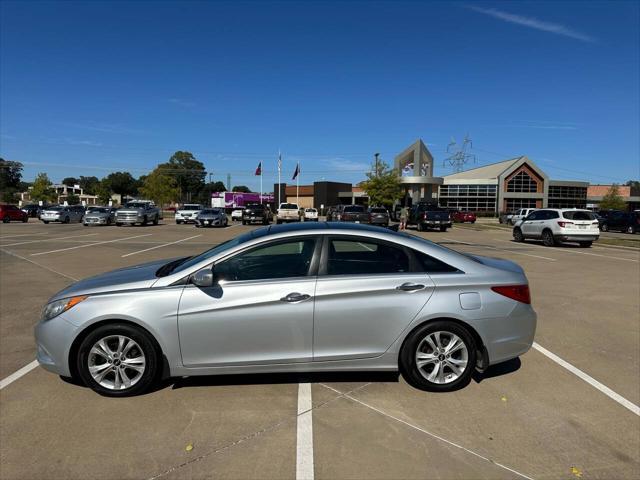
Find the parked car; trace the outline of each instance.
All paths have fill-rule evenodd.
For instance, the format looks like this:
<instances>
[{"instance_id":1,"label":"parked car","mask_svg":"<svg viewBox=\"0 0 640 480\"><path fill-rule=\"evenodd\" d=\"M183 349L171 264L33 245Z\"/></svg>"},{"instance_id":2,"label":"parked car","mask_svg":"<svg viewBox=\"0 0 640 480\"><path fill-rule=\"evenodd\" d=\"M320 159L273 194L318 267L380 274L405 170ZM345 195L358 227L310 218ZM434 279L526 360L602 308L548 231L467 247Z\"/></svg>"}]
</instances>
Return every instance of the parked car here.
<instances>
[{"instance_id":1,"label":"parked car","mask_svg":"<svg viewBox=\"0 0 640 480\"><path fill-rule=\"evenodd\" d=\"M598 221L593 213L587 210L571 209L540 209L532 212L525 218L518 221L512 231L514 240L521 243L527 239L541 239L545 246L553 246L562 242L577 242L581 247L586 248L590 247L593 241L598 240L600 232L598 225Z\"/></svg>"},{"instance_id":2,"label":"parked car","mask_svg":"<svg viewBox=\"0 0 640 480\"><path fill-rule=\"evenodd\" d=\"M196 223L196 218L198 214L204 207L200 204L186 204L181 208L176 210L175 215L175 220L176 224L189 223L191 222Z\"/></svg>"},{"instance_id":3,"label":"parked car","mask_svg":"<svg viewBox=\"0 0 640 480\"><path fill-rule=\"evenodd\" d=\"M33 218L39 218L41 211L46 207L43 207L37 204L31 204L27 205L23 205L20 209L24 212L27 213L28 217Z\"/></svg>"},{"instance_id":4,"label":"parked car","mask_svg":"<svg viewBox=\"0 0 640 480\"><path fill-rule=\"evenodd\" d=\"M385 227L389 225L390 218L387 209L383 207L371 207L368 209L369 219L369 223L373 225L385 226Z\"/></svg>"},{"instance_id":5,"label":"parked car","mask_svg":"<svg viewBox=\"0 0 640 480\"><path fill-rule=\"evenodd\" d=\"M84 226L95 225L111 225L115 222L116 214L117 209L112 207L105 207L93 206L88 208L83 218L83 222Z\"/></svg>"},{"instance_id":6,"label":"parked car","mask_svg":"<svg viewBox=\"0 0 640 480\"><path fill-rule=\"evenodd\" d=\"M305 209L304 210L304 221L318 221L318 213L317 209L313 208L307 208Z\"/></svg>"},{"instance_id":7,"label":"parked car","mask_svg":"<svg viewBox=\"0 0 640 480\"><path fill-rule=\"evenodd\" d=\"M361 205L344 205L339 216L336 220L342 222L351 222L355 223L368 224L370 219L369 214L365 206Z\"/></svg>"},{"instance_id":8,"label":"parked car","mask_svg":"<svg viewBox=\"0 0 640 480\"><path fill-rule=\"evenodd\" d=\"M162 378L233 373L372 370L399 370L411 384L423 390L452 391L467 385L475 369L507 361L528 351L534 340L537 316L531 305L528 281L522 268L509 260L462 254L418 237L369 226L339 223L304 223L296 225L272 226L250 231L216 246L199 255L123 268L72 284L50 298L35 329L37 360L45 369L64 377L73 377L102 395L116 397L141 394Z\"/></svg>"},{"instance_id":9,"label":"parked car","mask_svg":"<svg viewBox=\"0 0 640 480\"><path fill-rule=\"evenodd\" d=\"M137 223L144 225L151 223L155 225L159 224L160 212L153 202L146 200L137 200L129 202L123 207L116 212L116 225L120 226L128 224L133 226Z\"/></svg>"},{"instance_id":10,"label":"parked car","mask_svg":"<svg viewBox=\"0 0 640 480\"><path fill-rule=\"evenodd\" d=\"M245 208L242 212L242 224L245 225L250 224L255 222L259 222L264 225L268 225L272 219L272 213L268 205L256 202L252 203L254 202L245 204Z\"/></svg>"},{"instance_id":11,"label":"parked car","mask_svg":"<svg viewBox=\"0 0 640 480\"><path fill-rule=\"evenodd\" d=\"M294 203L283 202L285 203L281 203L277 211L276 219L276 223L280 224L284 222L296 222L300 221L299 206Z\"/></svg>"},{"instance_id":12,"label":"parked car","mask_svg":"<svg viewBox=\"0 0 640 480\"><path fill-rule=\"evenodd\" d=\"M457 210L451 213L451 218L453 222L459 223L463 223L467 222L471 223L475 223L477 218L475 213L470 211L463 211Z\"/></svg>"},{"instance_id":13,"label":"parked car","mask_svg":"<svg viewBox=\"0 0 640 480\"><path fill-rule=\"evenodd\" d=\"M326 219L328 221L340 221L341 212L345 205L335 205L337 206L330 207L327 212Z\"/></svg>"},{"instance_id":14,"label":"parked car","mask_svg":"<svg viewBox=\"0 0 640 480\"><path fill-rule=\"evenodd\" d=\"M606 232L611 230L624 232L633 234L640 230L640 216L638 212L630 212L632 213L616 210L610 210L602 213L600 221L600 230Z\"/></svg>"},{"instance_id":15,"label":"parked car","mask_svg":"<svg viewBox=\"0 0 640 480\"><path fill-rule=\"evenodd\" d=\"M427 202L419 202L410 208L407 224L415 224L418 231L423 231L427 229L439 229L442 233L452 226L451 216L447 210L435 204Z\"/></svg>"},{"instance_id":16,"label":"parked car","mask_svg":"<svg viewBox=\"0 0 640 480\"><path fill-rule=\"evenodd\" d=\"M234 221L238 221L242 220L242 216L243 208L238 208L231 211L231 220Z\"/></svg>"},{"instance_id":17,"label":"parked car","mask_svg":"<svg viewBox=\"0 0 640 480\"><path fill-rule=\"evenodd\" d=\"M6 204L2 204L0 207L0 218L3 223L8 223L11 221L17 221L28 222L29 217L27 213L14 205Z\"/></svg>"},{"instance_id":18,"label":"parked car","mask_svg":"<svg viewBox=\"0 0 640 480\"><path fill-rule=\"evenodd\" d=\"M500 224L511 224L511 219L513 216L515 212L504 212L500 214L499 215L498 219Z\"/></svg>"},{"instance_id":19,"label":"parked car","mask_svg":"<svg viewBox=\"0 0 640 480\"><path fill-rule=\"evenodd\" d=\"M534 211L538 209L535 208L522 208L518 210L509 218L509 223L510 221L511 225L515 225L518 221L523 219L529 215L529 214Z\"/></svg>"},{"instance_id":20,"label":"parked car","mask_svg":"<svg viewBox=\"0 0 640 480\"><path fill-rule=\"evenodd\" d=\"M195 220L195 227L226 227L228 224L228 219L226 214L223 209L215 208L207 208L199 211L199 212Z\"/></svg>"},{"instance_id":21,"label":"parked car","mask_svg":"<svg viewBox=\"0 0 640 480\"><path fill-rule=\"evenodd\" d=\"M48 207L41 212L40 219L45 225L51 222L69 223L74 222L82 222L84 214L84 208L80 206L67 206L61 205L59 206Z\"/></svg>"}]
</instances>

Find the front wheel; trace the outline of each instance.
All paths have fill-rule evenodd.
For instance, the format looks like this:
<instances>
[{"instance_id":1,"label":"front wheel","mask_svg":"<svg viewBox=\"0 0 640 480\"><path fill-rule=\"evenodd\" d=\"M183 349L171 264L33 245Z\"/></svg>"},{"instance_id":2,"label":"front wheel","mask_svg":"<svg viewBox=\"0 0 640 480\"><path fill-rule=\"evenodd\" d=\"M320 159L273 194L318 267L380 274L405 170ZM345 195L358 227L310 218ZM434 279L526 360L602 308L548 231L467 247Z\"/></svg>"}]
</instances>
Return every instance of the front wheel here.
<instances>
[{"instance_id":1,"label":"front wheel","mask_svg":"<svg viewBox=\"0 0 640 480\"><path fill-rule=\"evenodd\" d=\"M159 217L157 216L156 216L153 221L153 225L158 225L159 221Z\"/></svg>"},{"instance_id":2,"label":"front wheel","mask_svg":"<svg viewBox=\"0 0 640 480\"><path fill-rule=\"evenodd\" d=\"M448 321L437 321L420 327L410 334L405 341L400 354L400 369L406 381L418 389L437 392L444 392L456 390L462 388L468 384L476 364L476 346L472 337L466 329L456 323Z\"/></svg>"},{"instance_id":3,"label":"front wheel","mask_svg":"<svg viewBox=\"0 0 640 480\"><path fill-rule=\"evenodd\" d=\"M88 335L83 341L78 351L77 362L77 368L80 376L86 385L101 395L111 397L120 397L136 395L142 393L151 387L157 379L159 370L159 353L151 337L144 331L131 325L115 323L99 327Z\"/></svg>"},{"instance_id":4,"label":"front wheel","mask_svg":"<svg viewBox=\"0 0 640 480\"><path fill-rule=\"evenodd\" d=\"M63 223L68 224L70 223L70 219L69 217L65 217L64 221L63 222Z\"/></svg>"},{"instance_id":5,"label":"front wheel","mask_svg":"<svg viewBox=\"0 0 640 480\"><path fill-rule=\"evenodd\" d=\"M636 230L635 226L631 225L627 227L626 232L627 233L631 234L635 234Z\"/></svg>"},{"instance_id":6,"label":"front wheel","mask_svg":"<svg viewBox=\"0 0 640 480\"><path fill-rule=\"evenodd\" d=\"M22 220L23 223L28 223L29 217L26 215L25 215Z\"/></svg>"},{"instance_id":7,"label":"front wheel","mask_svg":"<svg viewBox=\"0 0 640 480\"><path fill-rule=\"evenodd\" d=\"M515 242L523 242L524 240L524 236L520 228L515 228L513 232L513 237Z\"/></svg>"},{"instance_id":8,"label":"front wheel","mask_svg":"<svg viewBox=\"0 0 640 480\"><path fill-rule=\"evenodd\" d=\"M579 242L579 246L582 248L588 248L592 246L592 241L581 241L583 242Z\"/></svg>"},{"instance_id":9,"label":"front wheel","mask_svg":"<svg viewBox=\"0 0 640 480\"><path fill-rule=\"evenodd\" d=\"M48 221L43 221L44 224L48 224L50 222Z\"/></svg>"}]
</instances>

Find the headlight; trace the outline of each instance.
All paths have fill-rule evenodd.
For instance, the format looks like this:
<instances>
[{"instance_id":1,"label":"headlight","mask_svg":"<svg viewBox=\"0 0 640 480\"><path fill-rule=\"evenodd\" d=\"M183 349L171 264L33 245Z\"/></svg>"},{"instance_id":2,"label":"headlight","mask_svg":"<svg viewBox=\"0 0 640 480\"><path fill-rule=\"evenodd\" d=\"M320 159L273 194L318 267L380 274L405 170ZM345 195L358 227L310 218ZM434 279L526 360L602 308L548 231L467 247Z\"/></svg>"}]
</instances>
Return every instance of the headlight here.
<instances>
[{"instance_id":1,"label":"headlight","mask_svg":"<svg viewBox=\"0 0 640 480\"><path fill-rule=\"evenodd\" d=\"M88 296L76 296L55 301L48 304L44 307L42 314L42 320L44 321L49 320L72 308L74 306L88 298Z\"/></svg>"}]
</instances>

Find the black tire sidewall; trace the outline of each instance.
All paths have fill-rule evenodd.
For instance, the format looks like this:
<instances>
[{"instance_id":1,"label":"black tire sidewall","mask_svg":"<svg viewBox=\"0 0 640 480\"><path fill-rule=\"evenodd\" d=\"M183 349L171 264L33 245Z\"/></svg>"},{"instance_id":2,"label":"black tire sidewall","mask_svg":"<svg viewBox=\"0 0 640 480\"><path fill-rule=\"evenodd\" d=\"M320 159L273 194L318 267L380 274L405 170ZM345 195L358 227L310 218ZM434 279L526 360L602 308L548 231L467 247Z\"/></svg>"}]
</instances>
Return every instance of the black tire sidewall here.
<instances>
[{"instance_id":1,"label":"black tire sidewall","mask_svg":"<svg viewBox=\"0 0 640 480\"><path fill-rule=\"evenodd\" d=\"M107 325L100 326L86 336L79 347L76 362L76 368L85 385L101 395L109 397L125 397L138 395L145 392L157 381L160 369L160 355L155 343L146 332L141 329L127 324L115 323ZM141 379L130 389L117 391L111 390L101 386L93 379L88 370L88 354L93 345L100 339L110 335L124 335L134 340L140 347L145 355L146 369Z\"/></svg>"},{"instance_id":2,"label":"black tire sidewall","mask_svg":"<svg viewBox=\"0 0 640 480\"><path fill-rule=\"evenodd\" d=\"M475 343L472 336L465 328L454 322L443 320L428 323L417 328L408 336L403 345L400 354L400 371L407 382L416 388L427 391L436 392L445 392L454 391L465 387L470 381L476 365L477 355ZM467 367L460 377L453 382L446 384L438 384L430 382L420 374L415 363L415 352L421 340L429 334L437 331L444 331L452 333L462 339L466 346L468 351L468 362Z\"/></svg>"}]
</instances>

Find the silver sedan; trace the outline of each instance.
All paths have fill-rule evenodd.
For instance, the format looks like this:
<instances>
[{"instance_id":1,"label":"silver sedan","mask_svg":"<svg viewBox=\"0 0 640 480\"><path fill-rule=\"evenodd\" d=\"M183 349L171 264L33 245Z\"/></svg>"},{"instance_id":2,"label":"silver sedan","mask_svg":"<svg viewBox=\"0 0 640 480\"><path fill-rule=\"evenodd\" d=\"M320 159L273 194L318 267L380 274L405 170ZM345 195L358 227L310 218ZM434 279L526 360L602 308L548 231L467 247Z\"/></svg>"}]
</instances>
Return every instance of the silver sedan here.
<instances>
[{"instance_id":1,"label":"silver sedan","mask_svg":"<svg viewBox=\"0 0 640 480\"><path fill-rule=\"evenodd\" d=\"M45 368L62 376L74 377L104 396L136 395L150 388L160 377L268 372L400 370L411 385L430 391L451 391L467 385L473 371L520 356L532 346L537 317L530 303L528 281L522 269L511 261L462 254L415 236L370 226L323 222L264 227L244 234L196 256L148 263L99 275L74 283L50 299L35 330L38 362Z\"/></svg>"}]
</instances>

